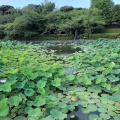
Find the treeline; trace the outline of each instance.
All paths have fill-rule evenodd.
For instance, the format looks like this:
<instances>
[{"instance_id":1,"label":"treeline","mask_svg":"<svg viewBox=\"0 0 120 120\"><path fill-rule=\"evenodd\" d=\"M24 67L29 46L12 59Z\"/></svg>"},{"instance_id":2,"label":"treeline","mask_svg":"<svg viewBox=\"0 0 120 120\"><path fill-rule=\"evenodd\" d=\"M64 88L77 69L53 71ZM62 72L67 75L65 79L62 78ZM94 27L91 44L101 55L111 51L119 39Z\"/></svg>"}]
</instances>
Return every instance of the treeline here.
<instances>
[{"instance_id":1,"label":"treeline","mask_svg":"<svg viewBox=\"0 0 120 120\"><path fill-rule=\"evenodd\" d=\"M71 6L64 6L58 9L56 8L55 3L50 2L46 2L39 5L30 4L26 6L21 9L17 8L12 7L14 6L4 5L0 6L0 38L5 38L18 39L20 40L25 39L29 39L34 38L48 34L67 34L67 36L70 34L75 34L77 31L77 34L87 34L88 39L92 33L98 33L102 31L107 27L117 26L118 28L120 25L120 5L115 5L112 0L91 0L91 5L89 9L85 8L75 8Z\"/></svg>"}]
</instances>

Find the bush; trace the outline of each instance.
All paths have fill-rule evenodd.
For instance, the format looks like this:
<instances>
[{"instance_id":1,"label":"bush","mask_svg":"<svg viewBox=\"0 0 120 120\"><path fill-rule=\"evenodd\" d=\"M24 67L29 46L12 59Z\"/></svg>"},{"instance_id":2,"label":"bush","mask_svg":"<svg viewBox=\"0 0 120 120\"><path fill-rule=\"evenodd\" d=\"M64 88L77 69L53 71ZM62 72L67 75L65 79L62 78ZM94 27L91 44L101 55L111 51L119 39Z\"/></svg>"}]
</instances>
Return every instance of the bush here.
<instances>
[{"instance_id":1,"label":"bush","mask_svg":"<svg viewBox=\"0 0 120 120\"><path fill-rule=\"evenodd\" d=\"M118 33L99 33L97 34L92 34L90 35L90 39L95 39L102 38L106 38L113 39L120 38L120 34ZM88 37L84 34L82 34L81 37L83 39L84 39Z\"/></svg>"},{"instance_id":2,"label":"bush","mask_svg":"<svg viewBox=\"0 0 120 120\"><path fill-rule=\"evenodd\" d=\"M69 34L50 34L46 35L41 35L35 38L32 39L41 40L73 40L74 36L73 34L67 35Z\"/></svg>"},{"instance_id":3,"label":"bush","mask_svg":"<svg viewBox=\"0 0 120 120\"><path fill-rule=\"evenodd\" d=\"M99 38L106 38L113 39L118 38L116 37L120 34L116 33L102 33L100 34L92 34L90 38L94 39Z\"/></svg>"},{"instance_id":4,"label":"bush","mask_svg":"<svg viewBox=\"0 0 120 120\"><path fill-rule=\"evenodd\" d=\"M120 28L108 28L104 30L103 29L103 33L120 33Z\"/></svg>"},{"instance_id":5,"label":"bush","mask_svg":"<svg viewBox=\"0 0 120 120\"><path fill-rule=\"evenodd\" d=\"M34 37L29 38L31 39L26 39L29 40L73 40L74 39L74 35L72 34L47 34L45 35L41 35Z\"/></svg>"}]
</instances>

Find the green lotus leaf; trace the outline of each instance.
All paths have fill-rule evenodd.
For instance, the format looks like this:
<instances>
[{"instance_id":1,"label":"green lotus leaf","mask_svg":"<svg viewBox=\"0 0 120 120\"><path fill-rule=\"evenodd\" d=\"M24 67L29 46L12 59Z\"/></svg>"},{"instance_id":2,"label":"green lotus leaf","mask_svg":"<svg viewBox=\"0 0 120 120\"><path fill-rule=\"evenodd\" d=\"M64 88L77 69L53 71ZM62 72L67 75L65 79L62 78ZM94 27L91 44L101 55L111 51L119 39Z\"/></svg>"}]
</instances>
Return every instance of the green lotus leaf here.
<instances>
[{"instance_id":1,"label":"green lotus leaf","mask_svg":"<svg viewBox=\"0 0 120 120\"><path fill-rule=\"evenodd\" d=\"M91 93L91 95L90 96L95 99L95 98L99 98L98 93Z\"/></svg>"},{"instance_id":2,"label":"green lotus leaf","mask_svg":"<svg viewBox=\"0 0 120 120\"><path fill-rule=\"evenodd\" d=\"M6 83L2 85L1 83L0 86L0 91L9 92L11 92L11 84L8 82L6 82Z\"/></svg>"},{"instance_id":3,"label":"green lotus leaf","mask_svg":"<svg viewBox=\"0 0 120 120\"><path fill-rule=\"evenodd\" d=\"M114 77L116 76L114 75L113 74L106 77L112 82L120 81L119 80L119 78L118 77Z\"/></svg>"},{"instance_id":4,"label":"green lotus leaf","mask_svg":"<svg viewBox=\"0 0 120 120\"><path fill-rule=\"evenodd\" d=\"M84 107L87 107L88 103L88 102L83 100L79 100L78 103Z\"/></svg>"},{"instance_id":5,"label":"green lotus leaf","mask_svg":"<svg viewBox=\"0 0 120 120\"><path fill-rule=\"evenodd\" d=\"M24 92L26 96L30 96L29 97L34 95L35 91L32 89L28 89L30 90L25 90L25 92Z\"/></svg>"},{"instance_id":6,"label":"green lotus leaf","mask_svg":"<svg viewBox=\"0 0 120 120\"><path fill-rule=\"evenodd\" d=\"M47 82L48 81L39 80L37 83L37 87L40 88L46 87L45 86Z\"/></svg>"},{"instance_id":7,"label":"green lotus leaf","mask_svg":"<svg viewBox=\"0 0 120 120\"><path fill-rule=\"evenodd\" d=\"M116 74L116 75L120 73L120 70L119 69L115 69L111 71L111 73Z\"/></svg>"},{"instance_id":8,"label":"green lotus leaf","mask_svg":"<svg viewBox=\"0 0 120 120\"><path fill-rule=\"evenodd\" d=\"M83 108L82 107L82 112L85 114L87 114L91 112L92 111L87 110L89 109Z\"/></svg>"},{"instance_id":9,"label":"green lotus leaf","mask_svg":"<svg viewBox=\"0 0 120 120\"><path fill-rule=\"evenodd\" d=\"M75 115L71 115L70 118L75 118Z\"/></svg>"},{"instance_id":10,"label":"green lotus leaf","mask_svg":"<svg viewBox=\"0 0 120 120\"><path fill-rule=\"evenodd\" d=\"M27 99L25 95L21 93L20 92L19 97L25 100L26 102Z\"/></svg>"},{"instance_id":11,"label":"green lotus leaf","mask_svg":"<svg viewBox=\"0 0 120 120\"><path fill-rule=\"evenodd\" d=\"M33 82L28 81L27 84L30 86L28 87L34 88L35 87L35 83Z\"/></svg>"},{"instance_id":12,"label":"green lotus leaf","mask_svg":"<svg viewBox=\"0 0 120 120\"><path fill-rule=\"evenodd\" d=\"M4 63L5 64L9 62L10 61L6 58L2 58L1 60L3 64Z\"/></svg>"},{"instance_id":13,"label":"green lotus leaf","mask_svg":"<svg viewBox=\"0 0 120 120\"><path fill-rule=\"evenodd\" d=\"M27 110L28 116L33 117L38 117L42 116L42 113L40 109L38 108L30 108Z\"/></svg>"},{"instance_id":14,"label":"green lotus leaf","mask_svg":"<svg viewBox=\"0 0 120 120\"><path fill-rule=\"evenodd\" d=\"M23 88L25 84L24 82L17 82L16 85L17 88Z\"/></svg>"},{"instance_id":15,"label":"green lotus leaf","mask_svg":"<svg viewBox=\"0 0 120 120\"><path fill-rule=\"evenodd\" d=\"M101 120L103 119L98 116L99 115L93 114L92 114L89 116L89 120Z\"/></svg>"},{"instance_id":16,"label":"green lotus leaf","mask_svg":"<svg viewBox=\"0 0 120 120\"><path fill-rule=\"evenodd\" d=\"M98 108L98 110L101 114L102 112L105 113L107 112L107 109L105 108Z\"/></svg>"},{"instance_id":17,"label":"green lotus leaf","mask_svg":"<svg viewBox=\"0 0 120 120\"><path fill-rule=\"evenodd\" d=\"M32 66L28 67L22 69L22 73L26 75L29 79L33 80L38 77L38 74L36 73L32 73L32 68L33 70Z\"/></svg>"},{"instance_id":18,"label":"green lotus leaf","mask_svg":"<svg viewBox=\"0 0 120 120\"><path fill-rule=\"evenodd\" d=\"M92 84L91 81L86 74L83 75L84 83L87 85L91 85Z\"/></svg>"},{"instance_id":19,"label":"green lotus leaf","mask_svg":"<svg viewBox=\"0 0 120 120\"><path fill-rule=\"evenodd\" d=\"M61 111L63 113L68 113L69 110L66 108L62 108Z\"/></svg>"},{"instance_id":20,"label":"green lotus leaf","mask_svg":"<svg viewBox=\"0 0 120 120\"><path fill-rule=\"evenodd\" d=\"M100 113L100 117L106 120L109 120L110 119L110 115L109 115L105 113Z\"/></svg>"},{"instance_id":21,"label":"green lotus leaf","mask_svg":"<svg viewBox=\"0 0 120 120\"><path fill-rule=\"evenodd\" d=\"M84 87L77 87L73 90L77 91L81 91L82 92L86 90L86 88Z\"/></svg>"},{"instance_id":22,"label":"green lotus leaf","mask_svg":"<svg viewBox=\"0 0 120 120\"><path fill-rule=\"evenodd\" d=\"M75 107L72 105L68 105L67 108L68 110L73 111L75 110Z\"/></svg>"},{"instance_id":23,"label":"green lotus leaf","mask_svg":"<svg viewBox=\"0 0 120 120\"><path fill-rule=\"evenodd\" d=\"M104 71L106 69L103 67L98 67L94 70L97 71Z\"/></svg>"},{"instance_id":24,"label":"green lotus leaf","mask_svg":"<svg viewBox=\"0 0 120 120\"><path fill-rule=\"evenodd\" d=\"M15 74L9 74L8 77L7 81L10 83L11 83L11 85L15 83L17 80L15 80L19 77Z\"/></svg>"},{"instance_id":25,"label":"green lotus leaf","mask_svg":"<svg viewBox=\"0 0 120 120\"><path fill-rule=\"evenodd\" d=\"M27 101L27 105L30 106L34 105L33 101Z\"/></svg>"},{"instance_id":26,"label":"green lotus leaf","mask_svg":"<svg viewBox=\"0 0 120 120\"><path fill-rule=\"evenodd\" d=\"M65 108L66 106L66 104L61 102L57 105L61 108Z\"/></svg>"},{"instance_id":27,"label":"green lotus leaf","mask_svg":"<svg viewBox=\"0 0 120 120\"><path fill-rule=\"evenodd\" d=\"M16 74L18 71L18 69L16 69L12 68L9 73L12 74Z\"/></svg>"},{"instance_id":28,"label":"green lotus leaf","mask_svg":"<svg viewBox=\"0 0 120 120\"><path fill-rule=\"evenodd\" d=\"M27 77L28 75L28 79L29 78L32 80L36 79L38 76L38 74L36 73L28 72Z\"/></svg>"},{"instance_id":29,"label":"green lotus leaf","mask_svg":"<svg viewBox=\"0 0 120 120\"><path fill-rule=\"evenodd\" d=\"M119 114L115 116L114 119L115 120L120 120L120 114Z\"/></svg>"},{"instance_id":30,"label":"green lotus leaf","mask_svg":"<svg viewBox=\"0 0 120 120\"><path fill-rule=\"evenodd\" d=\"M0 117L0 120L13 120L11 118L5 117Z\"/></svg>"},{"instance_id":31,"label":"green lotus leaf","mask_svg":"<svg viewBox=\"0 0 120 120\"><path fill-rule=\"evenodd\" d=\"M109 90L111 89L111 84L106 84L106 89Z\"/></svg>"},{"instance_id":32,"label":"green lotus leaf","mask_svg":"<svg viewBox=\"0 0 120 120\"><path fill-rule=\"evenodd\" d=\"M62 76L66 74L66 71L62 69L62 70L57 71L59 72L59 76Z\"/></svg>"},{"instance_id":33,"label":"green lotus leaf","mask_svg":"<svg viewBox=\"0 0 120 120\"><path fill-rule=\"evenodd\" d=\"M7 104L5 99L4 98L1 102L0 100L0 116L3 117L7 116L7 115L9 112L9 108Z\"/></svg>"},{"instance_id":34,"label":"green lotus leaf","mask_svg":"<svg viewBox=\"0 0 120 120\"><path fill-rule=\"evenodd\" d=\"M12 119L16 117L16 114L14 113L12 113L11 116Z\"/></svg>"},{"instance_id":35,"label":"green lotus leaf","mask_svg":"<svg viewBox=\"0 0 120 120\"><path fill-rule=\"evenodd\" d=\"M88 87L87 91L92 92L100 93L102 90L100 86L96 85L92 85L91 87Z\"/></svg>"},{"instance_id":36,"label":"green lotus leaf","mask_svg":"<svg viewBox=\"0 0 120 120\"><path fill-rule=\"evenodd\" d=\"M118 91L119 89L119 87L117 86L115 86L110 89L113 91Z\"/></svg>"},{"instance_id":37,"label":"green lotus leaf","mask_svg":"<svg viewBox=\"0 0 120 120\"><path fill-rule=\"evenodd\" d=\"M115 63L113 62L111 62L108 67L108 69L113 69L115 67Z\"/></svg>"},{"instance_id":38,"label":"green lotus leaf","mask_svg":"<svg viewBox=\"0 0 120 120\"><path fill-rule=\"evenodd\" d=\"M28 120L24 117L22 116L18 116L13 119L15 120Z\"/></svg>"},{"instance_id":39,"label":"green lotus leaf","mask_svg":"<svg viewBox=\"0 0 120 120\"><path fill-rule=\"evenodd\" d=\"M45 103L46 103L44 98L40 98L42 99L35 100L33 103L34 106L39 106L37 107L45 105Z\"/></svg>"},{"instance_id":40,"label":"green lotus leaf","mask_svg":"<svg viewBox=\"0 0 120 120\"><path fill-rule=\"evenodd\" d=\"M36 120L36 118L31 117L27 117L27 120Z\"/></svg>"},{"instance_id":41,"label":"green lotus leaf","mask_svg":"<svg viewBox=\"0 0 120 120\"><path fill-rule=\"evenodd\" d=\"M0 94L0 101L5 98L5 94Z\"/></svg>"},{"instance_id":42,"label":"green lotus leaf","mask_svg":"<svg viewBox=\"0 0 120 120\"><path fill-rule=\"evenodd\" d=\"M75 78L76 77L72 74L71 74L67 76L67 79L71 81L73 81Z\"/></svg>"},{"instance_id":43,"label":"green lotus leaf","mask_svg":"<svg viewBox=\"0 0 120 120\"><path fill-rule=\"evenodd\" d=\"M45 94L45 89L43 88L38 88L38 92L42 94Z\"/></svg>"},{"instance_id":44,"label":"green lotus leaf","mask_svg":"<svg viewBox=\"0 0 120 120\"><path fill-rule=\"evenodd\" d=\"M52 85L56 87L62 86L61 85L61 80L59 78L55 78L57 79L52 80Z\"/></svg>"},{"instance_id":45,"label":"green lotus leaf","mask_svg":"<svg viewBox=\"0 0 120 120\"><path fill-rule=\"evenodd\" d=\"M53 101L56 100L56 95L52 94L48 96L49 99Z\"/></svg>"},{"instance_id":46,"label":"green lotus leaf","mask_svg":"<svg viewBox=\"0 0 120 120\"><path fill-rule=\"evenodd\" d=\"M18 96L11 96L8 100L8 102L9 104L14 106L18 106L19 104L22 100L23 99Z\"/></svg>"},{"instance_id":47,"label":"green lotus leaf","mask_svg":"<svg viewBox=\"0 0 120 120\"><path fill-rule=\"evenodd\" d=\"M67 115L57 110L53 109L50 111L50 112L52 116L56 119L62 120L68 117L67 116Z\"/></svg>"},{"instance_id":48,"label":"green lotus leaf","mask_svg":"<svg viewBox=\"0 0 120 120\"><path fill-rule=\"evenodd\" d=\"M87 110L92 111L90 112L97 111L97 106L95 105L88 105L87 108Z\"/></svg>"},{"instance_id":49,"label":"green lotus leaf","mask_svg":"<svg viewBox=\"0 0 120 120\"><path fill-rule=\"evenodd\" d=\"M101 83L102 82L102 78L97 78L96 83L97 84Z\"/></svg>"},{"instance_id":50,"label":"green lotus leaf","mask_svg":"<svg viewBox=\"0 0 120 120\"><path fill-rule=\"evenodd\" d=\"M19 115L24 114L24 109L22 108L23 109L19 109L18 114Z\"/></svg>"},{"instance_id":51,"label":"green lotus leaf","mask_svg":"<svg viewBox=\"0 0 120 120\"><path fill-rule=\"evenodd\" d=\"M109 110L108 109L107 114L111 116L116 116L117 115L114 111Z\"/></svg>"},{"instance_id":52,"label":"green lotus leaf","mask_svg":"<svg viewBox=\"0 0 120 120\"><path fill-rule=\"evenodd\" d=\"M55 120L50 114L48 117L44 118L39 118L39 120Z\"/></svg>"},{"instance_id":53,"label":"green lotus leaf","mask_svg":"<svg viewBox=\"0 0 120 120\"><path fill-rule=\"evenodd\" d=\"M11 111L12 113L16 113L14 112L18 111L19 107L14 107Z\"/></svg>"},{"instance_id":54,"label":"green lotus leaf","mask_svg":"<svg viewBox=\"0 0 120 120\"><path fill-rule=\"evenodd\" d=\"M52 77L52 73L44 73L44 75L47 79L48 78Z\"/></svg>"}]
</instances>

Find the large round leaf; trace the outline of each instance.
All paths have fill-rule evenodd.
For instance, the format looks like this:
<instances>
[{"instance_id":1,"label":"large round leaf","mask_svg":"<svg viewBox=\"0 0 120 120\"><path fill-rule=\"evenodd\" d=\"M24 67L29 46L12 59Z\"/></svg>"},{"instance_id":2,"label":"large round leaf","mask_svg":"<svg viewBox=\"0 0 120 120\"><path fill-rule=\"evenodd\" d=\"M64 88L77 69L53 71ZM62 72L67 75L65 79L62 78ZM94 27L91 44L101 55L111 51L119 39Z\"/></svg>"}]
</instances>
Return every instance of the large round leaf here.
<instances>
[{"instance_id":1,"label":"large round leaf","mask_svg":"<svg viewBox=\"0 0 120 120\"><path fill-rule=\"evenodd\" d=\"M29 96L33 96L35 92L33 89L28 89L30 90L25 90L25 95L31 97Z\"/></svg>"},{"instance_id":2,"label":"large round leaf","mask_svg":"<svg viewBox=\"0 0 120 120\"><path fill-rule=\"evenodd\" d=\"M4 100L0 101L0 116L3 116L4 117L5 115L6 117L9 112L9 108L6 102L6 100L2 99Z\"/></svg>"},{"instance_id":3,"label":"large round leaf","mask_svg":"<svg viewBox=\"0 0 120 120\"><path fill-rule=\"evenodd\" d=\"M18 106L19 104L22 100L20 97L16 96L11 96L8 100L8 102L9 104L14 106Z\"/></svg>"}]
</instances>

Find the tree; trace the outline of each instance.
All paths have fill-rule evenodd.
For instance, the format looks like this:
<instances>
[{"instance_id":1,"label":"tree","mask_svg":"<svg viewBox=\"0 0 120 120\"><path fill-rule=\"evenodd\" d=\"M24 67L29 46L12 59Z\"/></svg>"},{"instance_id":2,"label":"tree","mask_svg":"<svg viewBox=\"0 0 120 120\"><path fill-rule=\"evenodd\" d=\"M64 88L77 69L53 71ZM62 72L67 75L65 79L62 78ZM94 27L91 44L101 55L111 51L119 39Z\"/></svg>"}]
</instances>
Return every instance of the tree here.
<instances>
[{"instance_id":1,"label":"tree","mask_svg":"<svg viewBox=\"0 0 120 120\"><path fill-rule=\"evenodd\" d=\"M64 6L60 8L60 11L63 12L68 12L74 9L73 6Z\"/></svg>"},{"instance_id":2,"label":"tree","mask_svg":"<svg viewBox=\"0 0 120 120\"><path fill-rule=\"evenodd\" d=\"M0 39L1 39L5 36L4 29L4 25L0 24Z\"/></svg>"},{"instance_id":3,"label":"tree","mask_svg":"<svg viewBox=\"0 0 120 120\"><path fill-rule=\"evenodd\" d=\"M114 5L111 15L112 17L112 23L115 24L120 25L120 4L116 5Z\"/></svg>"},{"instance_id":4,"label":"tree","mask_svg":"<svg viewBox=\"0 0 120 120\"><path fill-rule=\"evenodd\" d=\"M105 21L104 20L100 14L100 11L96 8L91 8L87 10L82 10L81 18L82 20L82 25L84 26L85 30L85 31L87 34L88 38L90 38L90 34L95 33L95 31L96 31L100 30L104 28Z\"/></svg>"},{"instance_id":5,"label":"tree","mask_svg":"<svg viewBox=\"0 0 120 120\"><path fill-rule=\"evenodd\" d=\"M55 7L55 3L50 2L46 1L43 5L42 3L42 12L45 13L49 13L54 11Z\"/></svg>"},{"instance_id":6,"label":"tree","mask_svg":"<svg viewBox=\"0 0 120 120\"><path fill-rule=\"evenodd\" d=\"M42 33L45 27L45 21L44 17L37 13L33 11L29 11L29 12L26 13L28 14L23 14L22 16L18 17L16 17L15 21L13 23L9 23L5 25L5 32L8 36L21 39L25 38L29 38L34 37L37 35Z\"/></svg>"},{"instance_id":7,"label":"tree","mask_svg":"<svg viewBox=\"0 0 120 120\"><path fill-rule=\"evenodd\" d=\"M13 9L15 8L12 6L7 5L3 5L1 6L0 7L0 12L2 15L9 14L10 14L10 11L8 10Z\"/></svg>"},{"instance_id":8,"label":"tree","mask_svg":"<svg viewBox=\"0 0 120 120\"><path fill-rule=\"evenodd\" d=\"M115 3L111 0L91 0L91 8L96 8L100 10L101 10L101 14L105 20L106 22L106 24L111 24L111 18L110 14L113 8L114 4Z\"/></svg>"}]
</instances>

